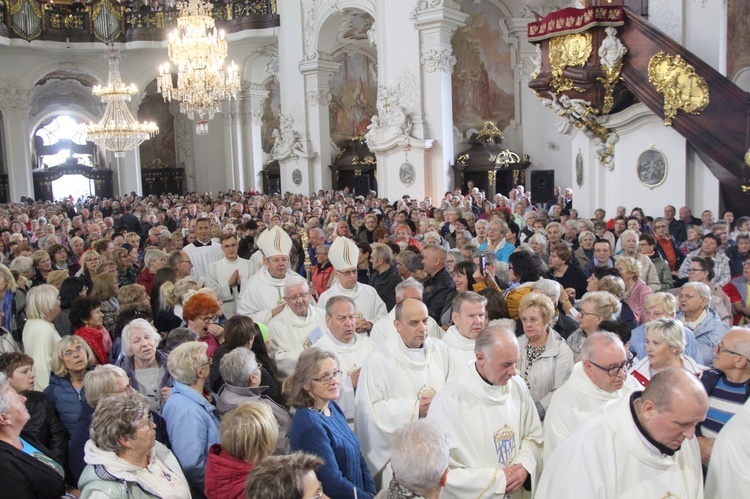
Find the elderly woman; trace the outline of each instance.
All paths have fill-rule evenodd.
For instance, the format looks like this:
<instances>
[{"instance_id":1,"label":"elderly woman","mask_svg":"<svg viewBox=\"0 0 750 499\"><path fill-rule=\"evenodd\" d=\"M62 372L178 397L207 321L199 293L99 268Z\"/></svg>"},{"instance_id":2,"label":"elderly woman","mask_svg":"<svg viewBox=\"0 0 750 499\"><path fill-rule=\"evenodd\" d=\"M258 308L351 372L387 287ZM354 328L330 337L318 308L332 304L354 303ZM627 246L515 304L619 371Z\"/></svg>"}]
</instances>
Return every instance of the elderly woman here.
<instances>
[{"instance_id":1,"label":"elderly woman","mask_svg":"<svg viewBox=\"0 0 750 499\"><path fill-rule=\"evenodd\" d=\"M187 328L199 334L199 341L206 343L208 347L207 353L209 358L213 358L216 351L224 341L224 328L216 321L221 315L221 304L213 291L202 289L190 296L186 301L183 308L183 317L186 323Z\"/></svg>"},{"instance_id":2,"label":"elderly woman","mask_svg":"<svg viewBox=\"0 0 750 499\"><path fill-rule=\"evenodd\" d=\"M676 319L680 321L688 328L693 331L702 358L705 365L711 367L715 356L714 347L719 344L724 335L728 332L729 327L723 323L717 313L709 307L711 294L709 286L700 282L688 282L681 287L679 299L680 312L676 314Z\"/></svg>"},{"instance_id":3,"label":"elderly woman","mask_svg":"<svg viewBox=\"0 0 750 499\"><path fill-rule=\"evenodd\" d=\"M86 465L84 458L84 447L90 436L90 428L94 411L99 401L108 394L132 393L133 389L129 386L129 380L124 370L119 367L110 364L98 366L93 370L88 372L84 378L85 402L82 406L79 418L70 440L69 449L69 466L76 484L77 483ZM167 433L165 421L157 413L151 412L156 428L156 440L169 447L170 443Z\"/></svg>"},{"instance_id":4,"label":"elderly woman","mask_svg":"<svg viewBox=\"0 0 750 499\"><path fill-rule=\"evenodd\" d=\"M686 342L682 327L678 320L668 318L664 318L648 322L645 327L646 349L647 356L632 367L629 372L643 387L647 386L651 378L660 371L673 367L681 367L700 377L705 367L701 366L688 356L683 355Z\"/></svg>"},{"instance_id":5,"label":"elderly woman","mask_svg":"<svg viewBox=\"0 0 750 499\"><path fill-rule=\"evenodd\" d=\"M81 258L81 267L76 276L81 278L86 286L90 293L93 288L93 279L97 274L102 261L101 256L96 251L90 250L85 252Z\"/></svg>"},{"instance_id":6,"label":"elderly woman","mask_svg":"<svg viewBox=\"0 0 750 499\"><path fill-rule=\"evenodd\" d=\"M212 499L233 499L245 497L245 486L247 475L257 462L272 454L276 445L278 426L271 410L267 405L257 402L245 402L224 416L220 426L221 444L213 444L209 450L206 468L205 495Z\"/></svg>"},{"instance_id":7,"label":"elderly woman","mask_svg":"<svg viewBox=\"0 0 750 499\"><path fill-rule=\"evenodd\" d=\"M137 271L134 265L134 261L130 254L135 253L135 261L137 261L137 249L129 246L114 249L112 256L117 270L118 285L123 286L137 283Z\"/></svg>"},{"instance_id":8,"label":"elderly woman","mask_svg":"<svg viewBox=\"0 0 750 499\"><path fill-rule=\"evenodd\" d=\"M53 244L48 249L48 254L51 260L53 270L65 270L70 272L73 267L69 259L67 250L60 244Z\"/></svg>"},{"instance_id":9,"label":"elderly woman","mask_svg":"<svg viewBox=\"0 0 750 499\"><path fill-rule=\"evenodd\" d=\"M730 327L733 325L732 307L730 300L723 290L712 282L715 276L714 269L714 262L711 258L693 257L688 272L688 278L690 282L700 282L705 284L709 287L711 294L709 307L715 311L726 325Z\"/></svg>"},{"instance_id":10,"label":"elderly woman","mask_svg":"<svg viewBox=\"0 0 750 499\"><path fill-rule=\"evenodd\" d=\"M84 340L75 336L66 336L56 345L55 354L52 360L51 367L53 373L50 377L49 384L44 391L55 408L62 423L69 435L73 433L81 410L81 404L86 391L83 389L84 375L93 367L94 355Z\"/></svg>"},{"instance_id":11,"label":"elderly woman","mask_svg":"<svg viewBox=\"0 0 750 499\"><path fill-rule=\"evenodd\" d=\"M714 262L714 277L711 281L718 286L723 286L728 283L731 278L729 259L721 248L723 243L721 237L712 233L704 235L699 248L687 254L686 258L681 265L678 274L679 278L689 278L688 272L691 267L691 262L694 257L712 258Z\"/></svg>"},{"instance_id":12,"label":"elderly woman","mask_svg":"<svg viewBox=\"0 0 750 499\"><path fill-rule=\"evenodd\" d=\"M154 283L156 272L167 265L167 257L165 253L159 249L155 248L150 248L146 250L143 258L144 268L138 276L137 283L143 285L150 297Z\"/></svg>"},{"instance_id":13,"label":"elderly woman","mask_svg":"<svg viewBox=\"0 0 750 499\"><path fill-rule=\"evenodd\" d=\"M68 451L66 432L52 404L44 393L34 391L33 359L24 353L18 352L0 354L0 372L6 375L9 383L16 393L26 398L25 405L30 417L23 429L24 433L32 436L48 449L55 460L61 464L65 465L67 459Z\"/></svg>"},{"instance_id":14,"label":"elderly woman","mask_svg":"<svg viewBox=\"0 0 750 499\"><path fill-rule=\"evenodd\" d=\"M200 288L201 284L195 279L191 277L186 277L176 282L166 281L161 286L159 290L159 308L154 310L155 318L154 323L156 328L161 332L167 332L181 325L183 320L183 305L188 297Z\"/></svg>"},{"instance_id":15,"label":"elderly woman","mask_svg":"<svg viewBox=\"0 0 750 499\"><path fill-rule=\"evenodd\" d=\"M94 414L90 431L91 438L85 448L85 458L88 465L84 470L79 481L82 499L123 497L166 498L176 499L190 497L190 490L187 481L174 454L165 446L155 440L155 425L151 417L148 400L138 393L126 394L109 394L100 401Z\"/></svg>"},{"instance_id":16,"label":"elderly woman","mask_svg":"<svg viewBox=\"0 0 750 499\"><path fill-rule=\"evenodd\" d=\"M375 484L361 452L358 438L349 427L343 412L335 401L339 396L339 382L341 375L335 353L316 347L312 347L304 351L300 356L294 373L284 381L284 391L287 395L289 403L297 409L294 416L290 433L290 442L292 451L301 451L321 457L325 463L318 471L317 475L327 496L344 499L356 498L373 498L376 491Z\"/></svg>"},{"instance_id":17,"label":"elderly woman","mask_svg":"<svg viewBox=\"0 0 750 499\"><path fill-rule=\"evenodd\" d=\"M249 316L236 315L229 318L224 326L225 341L219 349L214 354L210 377L210 386L213 392L218 393L224 381L219 369L222 357L237 348L243 347L253 351L260 365L261 385L268 387L263 393L278 403L284 405L284 398L281 391L281 384L275 371L275 363L268 354L263 338L259 333L258 327Z\"/></svg>"},{"instance_id":18,"label":"elderly woman","mask_svg":"<svg viewBox=\"0 0 750 499\"><path fill-rule=\"evenodd\" d=\"M94 361L96 365L105 364L110 363L110 355L112 351L113 342L109 333L103 326L103 314L101 310L101 301L94 297L81 297L74 300L71 306L70 316L71 326L74 335L84 339L94 353Z\"/></svg>"},{"instance_id":19,"label":"elderly woman","mask_svg":"<svg viewBox=\"0 0 750 499\"><path fill-rule=\"evenodd\" d=\"M573 352L575 357L575 362L579 361L584 341L591 335L599 331L599 325L604 321L610 321L614 319L620 310L620 301L611 294L604 291L595 291L586 293L581 300L578 309L579 328L571 334L567 340L567 344Z\"/></svg>"},{"instance_id":20,"label":"elderly woman","mask_svg":"<svg viewBox=\"0 0 750 499\"><path fill-rule=\"evenodd\" d=\"M479 251L489 251L494 253L497 261L509 262L509 257L515 250L515 246L506 241L506 235L509 231L508 225L503 221L495 219L489 222L488 233L488 242L479 246Z\"/></svg>"},{"instance_id":21,"label":"elderly woman","mask_svg":"<svg viewBox=\"0 0 750 499\"><path fill-rule=\"evenodd\" d=\"M0 308L4 315L0 321L0 325L9 331L18 332L18 337L20 337L20 331L14 330L14 307L16 304L16 296L17 286L12 273L6 266L0 264ZM18 329L17 323L15 328ZM0 348L0 352L4 349ZM25 304L25 296L24 301Z\"/></svg>"},{"instance_id":22,"label":"elderly woman","mask_svg":"<svg viewBox=\"0 0 750 499\"><path fill-rule=\"evenodd\" d=\"M540 271L538 266L534 260L534 257L526 251L521 250L511 254L509 260L509 276L511 283L510 289L506 290L504 296L511 319L519 320L519 305L522 298L526 295L531 292L531 285L540 278Z\"/></svg>"},{"instance_id":23,"label":"elderly woman","mask_svg":"<svg viewBox=\"0 0 750 499\"><path fill-rule=\"evenodd\" d=\"M480 219L475 223L476 237L471 241L478 247L488 242L487 234L489 227L489 221L486 219L482 219L480 213Z\"/></svg>"},{"instance_id":24,"label":"elderly woman","mask_svg":"<svg viewBox=\"0 0 750 499\"><path fill-rule=\"evenodd\" d=\"M34 286L46 283L47 276L52 270L52 263L49 254L43 250L37 250L32 254L32 258L35 271L35 275L33 279L33 284Z\"/></svg>"},{"instance_id":25,"label":"elderly woman","mask_svg":"<svg viewBox=\"0 0 750 499\"><path fill-rule=\"evenodd\" d=\"M580 269L585 269L588 264L593 258L593 246L596 240L596 236L590 231L582 231L578 237L579 247L575 250L574 255L577 258Z\"/></svg>"},{"instance_id":26,"label":"elderly woman","mask_svg":"<svg viewBox=\"0 0 750 499\"><path fill-rule=\"evenodd\" d=\"M408 224L402 223L397 226L395 233L396 237L397 238L393 241L400 246L403 251L408 246L414 246L417 250L421 251L422 247L421 243L412 237L411 229Z\"/></svg>"},{"instance_id":27,"label":"elderly woman","mask_svg":"<svg viewBox=\"0 0 750 499\"><path fill-rule=\"evenodd\" d=\"M55 347L61 339L52 322L60 312L60 303L58 299L58 292L52 285L44 284L30 290L26 298L26 309L27 321L23 329L23 339L24 351L34 359L35 389L40 391L45 389L49 384L50 366L55 353Z\"/></svg>"},{"instance_id":28,"label":"elderly woman","mask_svg":"<svg viewBox=\"0 0 750 499\"><path fill-rule=\"evenodd\" d=\"M625 286L625 293L621 299L626 302L638 319L639 324L643 322L643 303L649 296L653 294L653 291L640 276L641 263L631 257L622 256L617 258L615 266L620 273Z\"/></svg>"},{"instance_id":29,"label":"elderly woman","mask_svg":"<svg viewBox=\"0 0 750 499\"><path fill-rule=\"evenodd\" d=\"M518 306L524 334L519 339L520 358L517 364L517 369L529 388L541 420L543 420L554 391L566 382L572 372L574 361L573 353L559 334L552 329L550 324L555 315L555 310L551 300L545 295L538 293L533 293L525 295Z\"/></svg>"},{"instance_id":30,"label":"elderly woman","mask_svg":"<svg viewBox=\"0 0 750 499\"><path fill-rule=\"evenodd\" d=\"M406 251L402 251L396 255L394 259L396 264L396 270L399 275L403 280L407 279L413 275L406 264L417 254L411 251L407 250Z\"/></svg>"},{"instance_id":31,"label":"elderly woman","mask_svg":"<svg viewBox=\"0 0 750 499\"><path fill-rule=\"evenodd\" d=\"M119 287L117 276L111 273L104 273L96 276L93 280L93 288L91 296L101 301L101 311L103 315L102 324L107 331L113 331L116 324L120 308L120 305L117 298Z\"/></svg>"},{"instance_id":32,"label":"elderly woman","mask_svg":"<svg viewBox=\"0 0 750 499\"><path fill-rule=\"evenodd\" d=\"M66 493L64 478L64 468L40 442L25 434L22 438L21 433L30 417L25 405L25 398L11 387L5 374L0 373L0 476L2 476L2 496L10 498L58 499Z\"/></svg>"},{"instance_id":33,"label":"elderly woman","mask_svg":"<svg viewBox=\"0 0 750 499\"><path fill-rule=\"evenodd\" d=\"M465 259L459 248L454 248L448 251L446 259L446 269L449 274L453 275L455 268L456 264L463 262Z\"/></svg>"},{"instance_id":34,"label":"elderly woman","mask_svg":"<svg viewBox=\"0 0 750 499\"><path fill-rule=\"evenodd\" d=\"M177 457L188 480L193 497L203 497L205 469L209 446L220 442L218 414L211 402L212 397L206 385L210 372L211 358L206 354L207 348L206 343L196 342L187 342L180 345L170 353L167 366L174 379L174 388L163 409L162 415L166 421L169 434L173 436L172 449Z\"/></svg>"},{"instance_id":35,"label":"elderly woman","mask_svg":"<svg viewBox=\"0 0 750 499\"><path fill-rule=\"evenodd\" d=\"M151 410L160 414L168 397L174 382L167 366L168 354L157 349L161 338L159 334L149 322L143 319L134 319L122 329L122 350L124 355L118 364L127 374L132 387L147 398L151 405Z\"/></svg>"},{"instance_id":36,"label":"elderly woman","mask_svg":"<svg viewBox=\"0 0 750 499\"><path fill-rule=\"evenodd\" d=\"M537 232L528 238L528 245L537 256L544 262L548 262L548 255L547 251L549 243L547 239L544 234Z\"/></svg>"}]
</instances>

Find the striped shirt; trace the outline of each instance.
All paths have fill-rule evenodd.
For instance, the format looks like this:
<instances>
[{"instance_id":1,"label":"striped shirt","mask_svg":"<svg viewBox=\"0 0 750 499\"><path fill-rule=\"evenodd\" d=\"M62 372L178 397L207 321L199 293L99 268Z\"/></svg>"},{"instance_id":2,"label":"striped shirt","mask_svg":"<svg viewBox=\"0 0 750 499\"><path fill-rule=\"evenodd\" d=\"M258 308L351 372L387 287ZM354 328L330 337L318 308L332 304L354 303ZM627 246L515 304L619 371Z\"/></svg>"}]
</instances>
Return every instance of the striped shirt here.
<instances>
[{"instance_id":1,"label":"striped shirt","mask_svg":"<svg viewBox=\"0 0 750 499\"><path fill-rule=\"evenodd\" d=\"M723 427L743 406L745 399L745 394L746 388L744 383L733 383L728 381L725 376L722 376L709 396L709 408L706 419L701 425L701 432L704 437L711 438L716 438L719 432Z\"/></svg>"}]
</instances>

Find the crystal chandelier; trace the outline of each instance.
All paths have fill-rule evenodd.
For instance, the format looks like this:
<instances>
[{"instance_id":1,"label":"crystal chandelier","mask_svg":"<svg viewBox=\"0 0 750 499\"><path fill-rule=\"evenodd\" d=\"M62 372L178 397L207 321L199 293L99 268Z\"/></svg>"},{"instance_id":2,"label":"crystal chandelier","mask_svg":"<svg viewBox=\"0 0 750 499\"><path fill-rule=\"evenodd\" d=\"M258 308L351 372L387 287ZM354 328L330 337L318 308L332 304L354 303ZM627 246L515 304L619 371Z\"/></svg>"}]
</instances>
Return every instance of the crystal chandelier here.
<instances>
[{"instance_id":1,"label":"crystal chandelier","mask_svg":"<svg viewBox=\"0 0 750 499\"><path fill-rule=\"evenodd\" d=\"M109 66L107 83L105 87L98 85L93 88L91 92L107 105L103 116L99 123L81 127L81 132L86 134L86 139L94 143L102 149L113 152L115 157L120 158L124 157L124 152L134 149L143 142L158 134L159 128L154 122L144 123L138 123L131 113L126 104L138 90L134 84L124 85L121 79L119 68L120 52L111 47L107 55Z\"/></svg>"},{"instance_id":2,"label":"crystal chandelier","mask_svg":"<svg viewBox=\"0 0 750 499\"><path fill-rule=\"evenodd\" d=\"M235 97L240 88L238 69L234 62L225 70L223 66L228 50L223 30L217 33L214 20L211 16L212 5L204 0L187 0L176 4L180 13L177 22L178 28L169 35L168 48L168 56L177 67L177 86L174 88L169 63L159 66L159 76L157 80L157 91L163 94L165 101L176 100L180 102L180 111L193 120L197 114L196 134L205 135L208 131L207 121L213 118L215 113L221 111L221 105L224 100Z\"/></svg>"}]
</instances>

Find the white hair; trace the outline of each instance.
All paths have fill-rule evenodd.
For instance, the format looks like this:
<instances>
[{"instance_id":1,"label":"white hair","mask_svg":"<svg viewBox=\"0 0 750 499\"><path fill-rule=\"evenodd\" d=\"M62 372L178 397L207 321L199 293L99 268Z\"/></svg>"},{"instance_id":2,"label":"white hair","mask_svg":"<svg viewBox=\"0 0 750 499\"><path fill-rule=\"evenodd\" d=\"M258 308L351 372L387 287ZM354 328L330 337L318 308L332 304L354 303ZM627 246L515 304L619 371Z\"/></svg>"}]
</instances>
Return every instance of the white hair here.
<instances>
[{"instance_id":1,"label":"white hair","mask_svg":"<svg viewBox=\"0 0 750 499\"><path fill-rule=\"evenodd\" d=\"M408 424L396 431L392 440L391 453L391 461L395 475L400 485L421 496L426 496L439 488L443 476L449 465L449 446L448 435L441 425L432 420L421 419Z\"/></svg>"},{"instance_id":2,"label":"white hair","mask_svg":"<svg viewBox=\"0 0 750 499\"><path fill-rule=\"evenodd\" d=\"M254 352L244 347L238 347L223 356L220 362L220 372L222 377L227 384L238 387L245 387L249 386L249 376L258 369L258 364Z\"/></svg>"}]
</instances>

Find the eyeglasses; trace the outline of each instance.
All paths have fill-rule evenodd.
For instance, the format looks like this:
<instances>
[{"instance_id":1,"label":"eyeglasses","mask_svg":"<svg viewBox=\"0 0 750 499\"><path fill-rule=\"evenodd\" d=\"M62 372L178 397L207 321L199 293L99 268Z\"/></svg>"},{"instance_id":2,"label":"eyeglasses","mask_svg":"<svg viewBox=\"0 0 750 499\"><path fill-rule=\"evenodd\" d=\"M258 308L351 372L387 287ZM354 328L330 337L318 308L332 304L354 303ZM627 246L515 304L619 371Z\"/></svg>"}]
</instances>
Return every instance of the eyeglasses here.
<instances>
[{"instance_id":1,"label":"eyeglasses","mask_svg":"<svg viewBox=\"0 0 750 499\"><path fill-rule=\"evenodd\" d=\"M62 357L65 358L70 358L77 354L84 352L85 352L85 348L83 346L79 345L74 348L74 349L70 350L66 350L62 353Z\"/></svg>"},{"instance_id":2,"label":"eyeglasses","mask_svg":"<svg viewBox=\"0 0 750 499\"><path fill-rule=\"evenodd\" d=\"M357 268L346 271L336 271L339 273L343 275L344 276L353 276L357 274Z\"/></svg>"},{"instance_id":3,"label":"eyeglasses","mask_svg":"<svg viewBox=\"0 0 750 499\"><path fill-rule=\"evenodd\" d=\"M578 315L583 316L595 316L597 317L601 315L599 314L587 312L586 313L583 309L579 309L578 311L577 309Z\"/></svg>"},{"instance_id":4,"label":"eyeglasses","mask_svg":"<svg viewBox=\"0 0 750 499\"><path fill-rule=\"evenodd\" d=\"M206 323L213 323L217 321L217 317L215 316L206 316L199 319Z\"/></svg>"},{"instance_id":5,"label":"eyeglasses","mask_svg":"<svg viewBox=\"0 0 750 499\"><path fill-rule=\"evenodd\" d=\"M322 499L323 495L322 483L320 481L319 483L319 487L316 493L311 499Z\"/></svg>"},{"instance_id":6,"label":"eyeglasses","mask_svg":"<svg viewBox=\"0 0 750 499\"><path fill-rule=\"evenodd\" d=\"M331 374L325 375L319 378L311 378L311 380L322 384L330 384L334 380L339 380L342 375L342 371L337 369Z\"/></svg>"},{"instance_id":7,"label":"eyeglasses","mask_svg":"<svg viewBox=\"0 0 750 499\"><path fill-rule=\"evenodd\" d=\"M665 228L667 226L663 224L659 224L661 225L655 225L654 228L657 229Z\"/></svg>"},{"instance_id":8,"label":"eyeglasses","mask_svg":"<svg viewBox=\"0 0 750 499\"><path fill-rule=\"evenodd\" d=\"M750 358L749 358L742 354L725 348L722 341L717 346L717 353L720 353L724 352L742 357L743 358L744 358L750 362Z\"/></svg>"},{"instance_id":9,"label":"eyeglasses","mask_svg":"<svg viewBox=\"0 0 750 499\"><path fill-rule=\"evenodd\" d=\"M201 368L205 367L206 366L210 366L212 364L213 360L212 358L208 358L208 360L201 364Z\"/></svg>"},{"instance_id":10,"label":"eyeglasses","mask_svg":"<svg viewBox=\"0 0 750 499\"><path fill-rule=\"evenodd\" d=\"M603 371L605 371L610 378L614 378L618 375L620 371L627 373L628 367L628 363L627 361L620 365L610 368L606 368L601 366L597 364L592 361L587 361L591 364Z\"/></svg>"},{"instance_id":11,"label":"eyeglasses","mask_svg":"<svg viewBox=\"0 0 750 499\"><path fill-rule=\"evenodd\" d=\"M150 412L147 417L145 419L147 420L146 424L139 426L139 427L143 428L147 428L149 429L155 424L153 416Z\"/></svg>"},{"instance_id":12,"label":"eyeglasses","mask_svg":"<svg viewBox=\"0 0 750 499\"><path fill-rule=\"evenodd\" d=\"M301 301L307 298L309 298L310 295L308 291L308 293L304 293L291 297L285 297L285 299L291 302L296 302Z\"/></svg>"}]
</instances>

